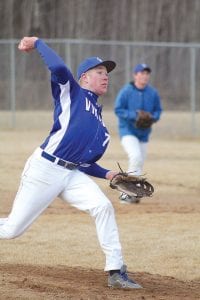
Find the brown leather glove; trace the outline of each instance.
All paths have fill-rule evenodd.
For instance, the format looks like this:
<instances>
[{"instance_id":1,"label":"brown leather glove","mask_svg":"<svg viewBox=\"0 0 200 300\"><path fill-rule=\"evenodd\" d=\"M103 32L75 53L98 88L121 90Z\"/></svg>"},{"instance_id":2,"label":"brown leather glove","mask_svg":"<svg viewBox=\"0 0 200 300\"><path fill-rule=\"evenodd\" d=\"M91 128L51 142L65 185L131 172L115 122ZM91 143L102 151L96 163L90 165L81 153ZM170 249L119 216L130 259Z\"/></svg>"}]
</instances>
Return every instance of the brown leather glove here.
<instances>
[{"instance_id":1,"label":"brown leather glove","mask_svg":"<svg viewBox=\"0 0 200 300\"><path fill-rule=\"evenodd\" d=\"M133 196L137 198L148 197L152 196L154 189L153 185L147 181L145 177L139 176L135 176L125 172L120 172L114 176L110 182L110 187L126 194L130 196Z\"/></svg>"},{"instance_id":2,"label":"brown leather glove","mask_svg":"<svg viewBox=\"0 0 200 300\"><path fill-rule=\"evenodd\" d=\"M154 121L151 114L148 112L141 110L139 112L138 110L138 115L134 125L135 125L136 128L144 129L149 128L151 127L154 122Z\"/></svg>"}]
</instances>

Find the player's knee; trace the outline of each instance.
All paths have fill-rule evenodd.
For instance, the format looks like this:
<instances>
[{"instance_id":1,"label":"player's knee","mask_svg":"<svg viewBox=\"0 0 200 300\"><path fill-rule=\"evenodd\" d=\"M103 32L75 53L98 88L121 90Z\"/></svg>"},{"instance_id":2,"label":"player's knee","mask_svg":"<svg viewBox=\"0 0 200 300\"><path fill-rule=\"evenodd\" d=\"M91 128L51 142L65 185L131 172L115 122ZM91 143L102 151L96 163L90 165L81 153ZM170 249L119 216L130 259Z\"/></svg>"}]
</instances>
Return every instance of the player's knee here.
<instances>
[{"instance_id":1,"label":"player's knee","mask_svg":"<svg viewBox=\"0 0 200 300\"><path fill-rule=\"evenodd\" d=\"M0 231L0 238L7 239L12 239L16 238L22 234L22 232L18 230L20 229L16 228L18 227L12 226L13 227L9 226L10 227L3 226L3 227Z\"/></svg>"},{"instance_id":2,"label":"player's knee","mask_svg":"<svg viewBox=\"0 0 200 300\"><path fill-rule=\"evenodd\" d=\"M112 214L114 213L114 209L112 204L109 200L107 201L106 201L100 205L93 209L92 208L91 214L93 217L97 217L98 215L105 214L105 215L108 214Z\"/></svg>"},{"instance_id":3,"label":"player's knee","mask_svg":"<svg viewBox=\"0 0 200 300\"><path fill-rule=\"evenodd\" d=\"M112 211L113 209L114 211L113 206L111 202L107 197L104 202L101 204L99 208L100 208L100 210L108 211L107 210L109 211L110 209Z\"/></svg>"},{"instance_id":4,"label":"player's knee","mask_svg":"<svg viewBox=\"0 0 200 300\"><path fill-rule=\"evenodd\" d=\"M102 208L103 210L114 211L114 209L112 204L109 200Z\"/></svg>"}]
</instances>

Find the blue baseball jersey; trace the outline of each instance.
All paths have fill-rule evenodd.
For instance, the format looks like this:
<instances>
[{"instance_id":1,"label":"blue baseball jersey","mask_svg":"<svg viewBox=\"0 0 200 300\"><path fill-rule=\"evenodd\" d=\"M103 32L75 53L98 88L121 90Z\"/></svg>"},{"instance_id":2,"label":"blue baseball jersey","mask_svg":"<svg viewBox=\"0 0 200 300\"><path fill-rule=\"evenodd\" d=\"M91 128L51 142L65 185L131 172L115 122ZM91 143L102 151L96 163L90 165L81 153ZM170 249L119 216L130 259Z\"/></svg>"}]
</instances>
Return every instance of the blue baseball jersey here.
<instances>
[{"instance_id":1,"label":"blue baseball jersey","mask_svg":"<svg viewBox=\"0 0 200 300\"><path fill-rule=\"evenodd\" d=\"M160 118L162 111L161 101L158 92L155 88L148 84L144 89L139 89L135 86L133 82L131 82L122 87L117 96L115 101L115 105L114 109L116 114L118 118L118 125L120 138L126 135L132 135L136 136L139 140L143 142L148 142L149 138L152 128L140 129L135 126L135 122L137 118L137 114L138 110L143 110L151 113L153 119L156 123Z\"/></svg>"},{"instance_id":2,"label":"blue baseball jersey","mask_svg":"<svg viewBox=\"0 0 200 300\"><path fill-rule=\"evenodd\" d=\"M101 167L97 164L95 162L101 158L108 145L110 137L108 132L102 119L101 112L102 108L97 102L98 96L91 91L81 88L64 62L57 54L40 39L35 42L35 47L41 56L51 73L51 86L54 105L54 122L51 130L48 136L40 147L48 153L54 156L73 163L81 164L80 170L90 175L98 177L104 178L108 170Z\"/></svg>"}]
</instances>

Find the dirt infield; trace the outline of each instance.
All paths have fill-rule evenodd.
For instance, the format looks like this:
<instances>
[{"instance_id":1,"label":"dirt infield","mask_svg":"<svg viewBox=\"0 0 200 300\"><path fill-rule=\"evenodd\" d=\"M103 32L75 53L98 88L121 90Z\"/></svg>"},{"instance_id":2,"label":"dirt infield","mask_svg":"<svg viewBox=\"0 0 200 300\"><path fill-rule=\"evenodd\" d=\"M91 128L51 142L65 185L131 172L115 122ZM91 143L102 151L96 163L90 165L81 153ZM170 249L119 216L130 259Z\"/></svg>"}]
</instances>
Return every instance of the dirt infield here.
<instances>
[{"instance_id":1,"label":"dirt infield","mask_svg":"<svg viewBox=\"0 0 200 300\"><path fill-rule=\"evenodd\" d=\"M143 200L140 204L122 205L118 200L118 193L108 187L107 181L95 179L112 202L115 209L125 259L130 275L145 288L141 290L129 291L112 290L107 287L107 274L103 271L104 265L104 256L99 247L93 222L89 216L56 199L53 203L28 230L25 234L14 240L0 240L0 300L20 299L74 299L91 300L124 299L152 299L187 300L200 299L200 209L200 155L198 139L164 139L160 134L153 137L149 145L148 158L145 165L145 173L155 187L155 193L152 198ZM0 175L0 217L5 216L9 213L19 182L19 178L26 159L35 147L39 145L46 133L46 128L42 131L32 130L8 130L0 131L1 140L0 153L1 170ZM116 168L116 161L119 161L122 167L126 169L127 161L119 142L117 135L113 132L110 146L100 165L110 168Z\"/></svg>"},{"instance_id":2,"label":"dirt infield","mask_svg":"<svg viewBox=\"0 0 200 300\"><path fill-rule=\"evenodd\" d=\"M94 269L86 269L80 268L59 266L55 267L48 267L29 265L15 265L5 265L1 266L2 281L1 285L5 287L1 291L1 299L34 299L38 300L43 299L89 299L93 300L116 299L132 299L136 300L147 299L168 299L172 300L179 299L199 299L199 281L194 281L186 282L178 280L172 277L162 276L155 274L151 274L142 272L138 273L130 273L130 275L143 285L145 288L141 290L127 291L116 290L108 288L106 285L107 276L101 271Z\"/></svg>"}]
</instances>

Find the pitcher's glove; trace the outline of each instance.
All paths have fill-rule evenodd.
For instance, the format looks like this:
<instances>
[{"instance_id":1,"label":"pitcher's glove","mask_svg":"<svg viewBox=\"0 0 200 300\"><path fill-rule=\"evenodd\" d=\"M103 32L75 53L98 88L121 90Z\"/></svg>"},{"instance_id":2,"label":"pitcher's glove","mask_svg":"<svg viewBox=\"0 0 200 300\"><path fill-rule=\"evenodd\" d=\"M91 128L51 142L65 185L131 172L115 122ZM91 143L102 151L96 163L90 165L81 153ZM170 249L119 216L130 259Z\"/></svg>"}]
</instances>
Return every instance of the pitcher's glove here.
<instances>
[{"instance_id":1,"label":"pitcher's glove","mask_svg":"<svg viewBox=\"0 0 200 300\"><path fill-rule=\"evenodd\" d=\"M139 112L138 110L137 118L135 122L135 126L136 128L145 129L151 127L151 126L154 122L153 118L152 117L151 113L141 110Z\"/></svg>"},{"instance_id":2,"label":"pitcher's glove","mask_svg":"<svg viewBox=\"0 0 200 300\"><path fill-rule=\"evenodd\" d=\"M120 172L114 176L110 182L110 187L126 194L130 196L133 196L137 198L148 197L152 196L153 192L154 192L154 188L144 177L140 176L135 176L125 172Z\"/></svg>"}]
</instances>

